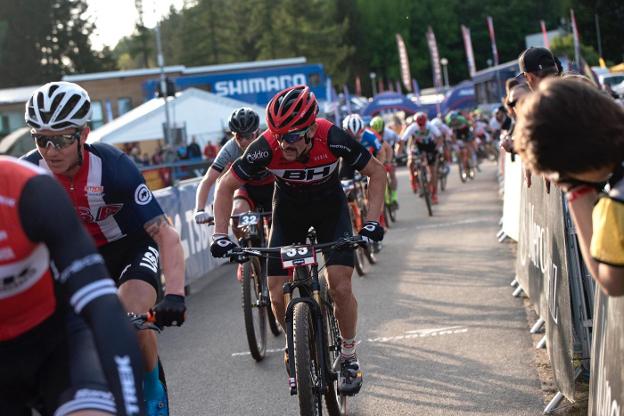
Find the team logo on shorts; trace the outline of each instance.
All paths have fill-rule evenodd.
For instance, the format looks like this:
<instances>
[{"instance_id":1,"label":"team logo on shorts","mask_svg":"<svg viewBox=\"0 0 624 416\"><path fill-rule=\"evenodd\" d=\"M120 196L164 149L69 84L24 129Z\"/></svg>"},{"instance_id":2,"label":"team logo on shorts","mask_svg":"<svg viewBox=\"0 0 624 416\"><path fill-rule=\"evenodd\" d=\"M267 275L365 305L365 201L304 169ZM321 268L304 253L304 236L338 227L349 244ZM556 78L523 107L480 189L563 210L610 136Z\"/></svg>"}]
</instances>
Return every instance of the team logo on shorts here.
<instances>
[{"instance_id":1,"label":"team logo on shorts","mask_svg":"<svg viewBox=\"0 0 624 416\"><path fill-rule=\"evenodd\" d=\"M145 184L141 184L136 188L135 193L135 202L140 205L146 205L152 200L153 196L151 192Z\"/></svg>"}]
</instances>

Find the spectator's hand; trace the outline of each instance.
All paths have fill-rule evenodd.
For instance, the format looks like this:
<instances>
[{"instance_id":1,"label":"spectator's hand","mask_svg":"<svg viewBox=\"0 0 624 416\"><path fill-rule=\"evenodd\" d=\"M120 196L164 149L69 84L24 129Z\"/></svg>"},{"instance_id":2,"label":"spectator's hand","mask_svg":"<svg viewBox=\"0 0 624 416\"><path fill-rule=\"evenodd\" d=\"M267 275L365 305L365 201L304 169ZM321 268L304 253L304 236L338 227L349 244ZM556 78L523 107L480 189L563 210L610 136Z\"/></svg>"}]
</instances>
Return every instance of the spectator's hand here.
<instances>
[{"instance_id":1,"label":"spectator's hand","mask_svg":"<svg viewBox=\"0 0 624 416\"><path fill-rule=\"evenodd\" d=\"M156 325L161 326L180 326L184 323L186 316L185 296L171 294L167 294L162 301L155 305L152 311L154 313L156 320Z\"/></svg>"},{"instance_id":2,"label":"spectator's hand","mask_svg":"<svg viewBox=\"0 0 624 416\"><path fill-rule=\"evenodd\" d=\"M363 237L363 239L369 243L382 241L384 236L384 230L382 226L376 221L367 221L359 232L358 234Z\"/></svg>"},{"instance_id":3,"label":"spectator's hand","mask_svg":"<svg viewBox=\"0 0 624 416\"><path fill-rule=\"evenodd\" d=\"M506 152L510 153L514 153L513 144L513 139L508 138L506 139L501 140L501 146Z\"/></svg>"},{"instance_id":4,"label":"spectator's hand","mask_svg":"<svg viewBox=\"0 0 624 416\"><path fill-rule=\"evenodd\" d=\"M213 224L214 222L214 217L213 217L203 210L197 210L193 215L194 221L198 224Z\"/></svg>"},{"instance_id":5,"label":"spectator's hand","mask_svg":"<svg viewBox=\"0 0 624 416\"><path fill-rule=\"evenodd\" d=\"M237 244L230 240L229 236L225 235L221 235L215 238L213 235L213 240L210 249L212 255L216 258L221 258L225 257L233 250L237 247Z\"/></svg>"}]
</instances>

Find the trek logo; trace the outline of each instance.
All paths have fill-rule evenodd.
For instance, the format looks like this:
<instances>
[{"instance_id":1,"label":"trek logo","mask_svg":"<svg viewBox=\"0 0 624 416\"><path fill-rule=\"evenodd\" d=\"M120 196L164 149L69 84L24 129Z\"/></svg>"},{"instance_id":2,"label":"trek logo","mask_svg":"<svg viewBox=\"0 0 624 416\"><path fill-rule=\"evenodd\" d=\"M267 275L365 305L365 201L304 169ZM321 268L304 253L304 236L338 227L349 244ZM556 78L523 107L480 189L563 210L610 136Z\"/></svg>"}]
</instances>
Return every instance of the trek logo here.
<instances>
[{"instance_id":1,"label":"trek logo","mask_svg":"<svg viewBox=\"0 0 624 416\"><path fill-rule=\"evenodd\" d=\"M269 151L264 151L258 150L254 152L250 152L250 153L246 155L246 160L251 163L252 163L258 159L264 158L268 158L269 156Z\"/></svg>"},{"instance_id":2,"label":"trek logo","mask_svg":"<svg viewBox=\"0 0 624 416\"><path fill-rule=\"evenodd\" d=\"M331 175L336 168L338 161L328 165L304 169L294 169L272 170L273 174L287 181L300 182L311 182L323 180Z\"/></svg>"},{"instance_id":3,"label":"trek logo","mask_svg":"<svg viewBox=\"0 0 624 416\"><path fill-rule=\"evenodd\" d=\"M300 73L298 74L288 74L284 75L243 79L218 81L214 84L215 94L223 96L227 96L258 93L263 93L281 90L291 86L302 84L307 84L305 74Z\"/></svg>"},{"instance_id":4,"label":"trek logo","mask_svg":"<svg viewBox=\"0 0 624 416\"><path fill-rule=\"evenodd\" d=\"M79 216L83 222L88 223L93 223L102 221L116 214L123 208L123 204L107 204L109 205L104 205L98 208L95 217L92 213L90 208L86 207L77 207L77 211Z\"/></svg>"},{"instance_id":5,"label":"trek logo","mask_svg":"<svg viewBox=\"0 0 624 416\"><path fill-rule=\"evenodd\" d=\"M130 357L126 355L127 356L115 356L114 360L116 364L122 390L126 414L131 415L138 415L139 411L138 400L136 394L136 383L130 363Z\"/></svg>"}]
</instances>

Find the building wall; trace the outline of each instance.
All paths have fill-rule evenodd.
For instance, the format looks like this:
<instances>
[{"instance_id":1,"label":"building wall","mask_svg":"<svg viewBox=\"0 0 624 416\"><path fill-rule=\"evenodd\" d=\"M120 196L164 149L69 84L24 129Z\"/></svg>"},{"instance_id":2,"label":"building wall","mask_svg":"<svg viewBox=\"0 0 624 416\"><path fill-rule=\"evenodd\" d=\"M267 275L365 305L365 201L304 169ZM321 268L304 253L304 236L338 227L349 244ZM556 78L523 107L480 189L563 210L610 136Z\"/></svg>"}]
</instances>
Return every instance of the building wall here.
<instances>
[{"instance_id":1,"label":"building wall","mask_svg":"<svg viewBox=\"0 0 624 416\"><path fill-rule=\"evenodd\" d=\"M80 81L74 81L87 90L91 98L94 112L93 123L93 128L96 128L118 117L131 109L140 105L146 101L143 95L142 85L146 80L158 78L158 75L111 78ZM177 76L181 74L180 73L169 73L168 76ZM123 109L122 101L130 104Z\"/></svg>"},{"instance_id":2,"label":"building wall","mask_svg":"<svg viewBox=\"0 0 624 416\"><path fill-rule=\"evenodd\" d=\"M15 130L25 126L24 117L25 103L13 103L9 104L0 104L0 138L1 138Z\"/></svg>"}]
</instances>

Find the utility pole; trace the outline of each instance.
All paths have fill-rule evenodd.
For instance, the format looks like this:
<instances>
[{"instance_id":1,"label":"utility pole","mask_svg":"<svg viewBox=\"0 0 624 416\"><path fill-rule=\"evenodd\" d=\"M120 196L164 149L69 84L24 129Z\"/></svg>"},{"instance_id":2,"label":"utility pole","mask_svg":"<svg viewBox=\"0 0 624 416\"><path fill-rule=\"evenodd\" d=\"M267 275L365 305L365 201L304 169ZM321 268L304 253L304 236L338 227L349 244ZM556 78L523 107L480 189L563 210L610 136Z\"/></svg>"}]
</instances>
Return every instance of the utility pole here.
<instances>
[{"instance_id":1,"label":"utility pole","mask_svg":"<svg viewBox=\"0 0 624 416\"><path fill-rule=\"evenodd\" d=\"M158 20L155 30L156 34L157 60L160 70L160 82L161 92L165 101L164 100L165 120L165 137L164 137L166 145L172 145L169 113L168 102L167 89L167 85L164 68L164 59L162 49L161 41L160 24L160 20Z\"/></svg>"}]
</instances>

